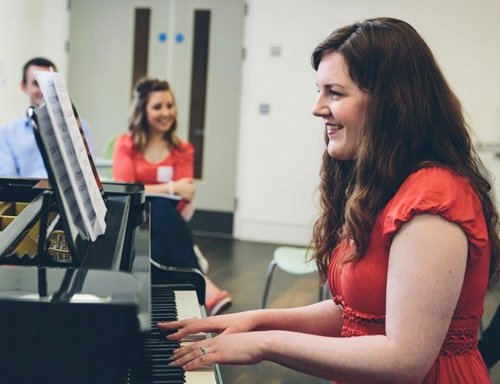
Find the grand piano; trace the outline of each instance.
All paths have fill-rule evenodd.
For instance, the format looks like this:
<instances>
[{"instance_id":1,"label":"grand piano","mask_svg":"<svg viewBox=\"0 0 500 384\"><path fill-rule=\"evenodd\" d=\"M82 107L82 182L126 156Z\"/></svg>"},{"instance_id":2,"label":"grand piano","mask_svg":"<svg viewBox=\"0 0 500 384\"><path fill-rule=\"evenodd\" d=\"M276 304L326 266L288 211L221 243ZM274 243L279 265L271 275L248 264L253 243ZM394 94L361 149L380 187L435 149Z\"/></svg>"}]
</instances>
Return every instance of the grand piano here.
<instances>
[{"instance_id":1,"label":"grand piano","mask_svg":"<svg viewBox=\"0 0 500 384\"><path fill-rule=\"evenodd\" d=\"M180 367L168 367L168 360L174 347L210 336L202 334L180 342L168 342L155 326L157 322L180 318L205 316L204 303L205 285L203 275L197 270L173 268L156 263L150 259L149 221L148 216L149 205L142 184L102 183L102 194L107 210L105 218L106 231L94 241L86 240L72 234L65 208L61 206L61 198L49 171L50 186L46 180L0 177L0 383L11 384L83 384L210 383L222 383L218 365L195 371L185 373Z\"/></svg>"}]
</instances>

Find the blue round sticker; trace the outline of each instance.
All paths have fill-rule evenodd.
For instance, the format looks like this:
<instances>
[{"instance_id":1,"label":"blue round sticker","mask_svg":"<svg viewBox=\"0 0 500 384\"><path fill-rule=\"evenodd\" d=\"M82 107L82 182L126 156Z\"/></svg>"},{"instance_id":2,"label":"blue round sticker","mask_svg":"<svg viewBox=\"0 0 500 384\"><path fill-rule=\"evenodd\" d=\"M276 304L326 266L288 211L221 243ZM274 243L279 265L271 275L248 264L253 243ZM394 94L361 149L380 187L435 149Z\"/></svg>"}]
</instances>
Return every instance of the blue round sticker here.
<instances>
[{"instance_id":1,"label":"blue round sticker","mask_svg":"<svg viewBox=\"0 0 500 384\"><path fill-rule=\"evenodd\" d=\"M167 34L163 32L160 32L158 35L158 41L162 43L167 41Z\"/></svg>"},{"instance_id":2,"label":"blue round sticker","mask_svg":"<svg viewBox=\"0 0 500 384\"><path fill-rule=\"evenodd\" d=\"M178 43L182 43L184 40L184 34L182 33L177 33L175 36L175 41Z\"/></svg>"}]
</instances>

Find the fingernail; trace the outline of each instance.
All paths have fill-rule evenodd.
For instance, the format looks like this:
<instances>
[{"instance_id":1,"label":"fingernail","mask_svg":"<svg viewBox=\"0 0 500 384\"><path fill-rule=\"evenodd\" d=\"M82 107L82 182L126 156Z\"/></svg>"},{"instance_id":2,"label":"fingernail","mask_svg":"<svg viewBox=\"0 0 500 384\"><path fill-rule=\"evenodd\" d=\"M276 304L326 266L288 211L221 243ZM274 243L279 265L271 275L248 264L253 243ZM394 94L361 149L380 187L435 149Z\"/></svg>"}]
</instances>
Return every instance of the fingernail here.
<instances>
[{"instance_id":1,"label":"fingernail","mask_svg":"<svg viewBox=\"0 0 500 384\"><path fill-rule=\"evenodd\" d=\"M166 365L168 366L172 366L170 367L174 366L178 366L178 364L174 361L173 361L168 364Z\"/></svg>"}]
</instances>

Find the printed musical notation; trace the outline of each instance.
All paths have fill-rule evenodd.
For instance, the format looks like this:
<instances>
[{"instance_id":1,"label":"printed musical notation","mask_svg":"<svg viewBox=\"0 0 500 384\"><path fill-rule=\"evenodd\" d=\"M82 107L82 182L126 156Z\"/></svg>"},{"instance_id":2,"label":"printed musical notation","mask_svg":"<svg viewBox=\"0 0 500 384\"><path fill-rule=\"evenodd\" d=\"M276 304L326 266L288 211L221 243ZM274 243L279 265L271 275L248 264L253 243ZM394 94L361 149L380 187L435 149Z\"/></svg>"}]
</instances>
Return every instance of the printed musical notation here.
<instances>
[{"instance_id":1,"label":"printed musical notation","mask_svg":"<svg viewBox=\"0 0 500 384\"><path fill-rule=\"evenodd\" d=\"M51 132L44 132L45 140L49 140L48 147L49 154L52 158L53 171L63 195L65 209L72 217L74 223L83 238L93 241L100 235L104 233L106 228L105 219L106 207L98 186L93 174L87 151L76 120L67 88L62 75L56 72L39 71L34 72L44 98L51 124L46 125Z\"/></svg>"}]
</instances>

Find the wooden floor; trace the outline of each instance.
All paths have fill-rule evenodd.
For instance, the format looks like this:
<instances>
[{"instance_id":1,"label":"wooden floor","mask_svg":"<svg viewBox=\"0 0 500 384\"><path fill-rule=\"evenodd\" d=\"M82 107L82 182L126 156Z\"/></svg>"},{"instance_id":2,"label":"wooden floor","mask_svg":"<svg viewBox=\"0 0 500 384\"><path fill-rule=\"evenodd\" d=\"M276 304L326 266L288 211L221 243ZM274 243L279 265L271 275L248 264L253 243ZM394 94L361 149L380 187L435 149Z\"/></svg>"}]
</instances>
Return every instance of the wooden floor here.
<instances>
[{"instance_id":1,"label":"wooden floor","mask_svg":"<svg viewBox=\"0 0 500 384\"><path fill-rule=\"evenodd\" d=\"M231 239L195 236L195 241L211 264L207 275L222 288L231 291L234 304L226 313L236 312L260 307L268 264L277 245L240 241ZM253 366L221 366L221 372L224 384L253 384L257 383L276 384L323 384L327 382L268 362ZM304 305L316 302L318 297L318 278L313 274L302 276L291 275L277 269L275 273L271 287L267 306L277 308ZM487 324L500 300L500 284L497 284L496 290L488 295L485 307L484 324ZM491 375L494 384L500 384L500 364L497 364Z\"/></svg>"}]
</instances>

